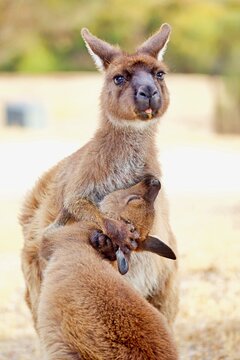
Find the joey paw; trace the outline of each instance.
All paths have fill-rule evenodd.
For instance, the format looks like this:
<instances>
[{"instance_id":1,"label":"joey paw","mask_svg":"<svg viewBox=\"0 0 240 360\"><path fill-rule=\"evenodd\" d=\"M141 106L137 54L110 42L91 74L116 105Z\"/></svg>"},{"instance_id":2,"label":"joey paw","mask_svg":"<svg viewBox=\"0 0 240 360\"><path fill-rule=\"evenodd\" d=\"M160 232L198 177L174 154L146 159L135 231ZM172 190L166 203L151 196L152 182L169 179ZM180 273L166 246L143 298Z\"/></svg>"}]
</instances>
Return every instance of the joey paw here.
<instances>
[{"instance_id":1,"label":"joey paw","mask_svg":"<svg viewBox=\"0 0 240 360\"><path fill-rule=\"evenodd\" d=\"M114 245L109 237L105 234L98 230L95 230L91 233L90 238L90 242L91 244L103 257L108 259L112 261L115 260L116 260L116 254L117 247L115 246Z\"/></svg>"},{"instance_id":2,"label":"joey paw","mask_svg":"<svg viewBox=\"0 0 240 360\"><path fill-rule=\"evenodd\" d=\"M138 241L140 237L135 227L129 220L122 219L122 220L125 224L126 228L125 240L122 245L128 253L127 248L129 251L136 250L138 246L138 244L137 239Z\"/></svg>"},{"instance_id":3,"label":"joey paw","mask_svg":"<svg viewBox=\"0 0 240 360\"><path fill-rule=\"evenodd\" d=\"M104 224L105 226L104 233L100 230L95 230L91 233L90 238L90 242L93 247L105 258L111 261L117 260L118 267L120 274L125 274L128 270L129 267L128 262L132 251L137 249L138 246L139 234L133 224L128 221L123 219L119 220L115 220L106 218Z\"/></svg>"}]
</instances>

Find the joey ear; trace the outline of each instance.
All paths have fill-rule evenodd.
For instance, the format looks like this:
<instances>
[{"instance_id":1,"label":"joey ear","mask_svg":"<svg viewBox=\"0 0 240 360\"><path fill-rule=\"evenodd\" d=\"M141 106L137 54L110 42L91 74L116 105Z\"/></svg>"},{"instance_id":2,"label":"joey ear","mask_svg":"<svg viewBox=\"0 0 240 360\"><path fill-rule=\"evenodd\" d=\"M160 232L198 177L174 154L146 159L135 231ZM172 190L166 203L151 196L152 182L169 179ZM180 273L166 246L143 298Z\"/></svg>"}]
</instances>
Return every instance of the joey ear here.
<instances>
[{"instance_id":1,"label":"joey ear","mask_svg":"<svg viewBox=\"0 0 240 360\"><path fill-rule=\"evenodd\" d=\"M139 245L139 249L141 250L148 251L173 260L176 260L176 256L172 249L158 238L155 236L149 235L146 240Z\"/></svg>"},{"instance_id":2,"label":"joey ear","mask_svg":"<svg viewBox=\"0 0 240 360\"><path fill-rule=\"evenodd\" d=\"M92 57L98 70L102 71L106 69L115 56L116 56L120 54L120 50L116 48L108 43L102 40L91 34L87 28L83 28L81 31L81 34L84 41L89 52L89 53Z\"/></svg>"},{"instance_id":3,"label":"joey ear","mask_svg":"<svg viewBox=\"0 0 240 360\"><path fill-rule=\"evenodd\" d=\"M166 50L168 41L169 41L171 30L171 28L169 24L166 23L161 26L159 31L154 34L143 43L137 50L138 53L145 53L156 58L161 61Z\"/></svg>"}]
</instances>

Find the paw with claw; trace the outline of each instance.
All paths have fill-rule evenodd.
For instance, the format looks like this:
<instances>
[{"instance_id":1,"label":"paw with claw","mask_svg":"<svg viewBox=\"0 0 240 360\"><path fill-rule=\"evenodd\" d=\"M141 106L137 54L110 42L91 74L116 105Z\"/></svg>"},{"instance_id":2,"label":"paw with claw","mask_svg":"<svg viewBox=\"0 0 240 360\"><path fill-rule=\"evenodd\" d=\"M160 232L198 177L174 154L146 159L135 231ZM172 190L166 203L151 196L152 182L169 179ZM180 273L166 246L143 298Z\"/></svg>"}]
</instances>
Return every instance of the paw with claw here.
<instances>
[{"instance_id":1,"label":"paw with claw","mask_svg":"<svg viewBox=\"0 0 240 360\"><path fill-rule=\"evenodd\" d=\"M128 261L130 257L131 251L135 250L138 246L137 240L139 239L139 235L134 226L130 222L122 220L105 219L104 223L105 227L104 233L98 230L93 231L90 237L90 243L103 257L108 259L112 261L117 260L119 272L124 275L128 270Z\"/></svg>"},{"instance_id":2,"label":"paw with claw","mask_svg":"<svg viewBox=\"0 0 240 360\"><path fill-rule=\"evenodd\" d=\"M90 238L90 242L93 247L105 258L111 261L117 260L116 259L116 252L118 248L116 244L114 244L110 238L100 230L94 230L91 234Z\"/></svg>"}]
</instances>

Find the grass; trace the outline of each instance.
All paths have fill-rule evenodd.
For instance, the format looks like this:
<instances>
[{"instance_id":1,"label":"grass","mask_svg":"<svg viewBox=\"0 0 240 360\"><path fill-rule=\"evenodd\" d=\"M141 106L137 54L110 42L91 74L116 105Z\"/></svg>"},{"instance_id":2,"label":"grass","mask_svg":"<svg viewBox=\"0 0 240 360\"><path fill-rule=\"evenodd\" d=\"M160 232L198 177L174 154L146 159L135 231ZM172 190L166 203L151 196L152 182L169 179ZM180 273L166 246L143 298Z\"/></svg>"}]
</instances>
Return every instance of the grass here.
<instances>
[{"instance_id":1,"label":"grass","mask_svg":"<svg viewBox=\"0 0 240 360\"><path fill-rule=\"evenodd\" d=\"M182 359L191 359L218 360L222 359L239 360L240 326L239 301L240 293L239 259L240 247L239 197L230 199L222 197L213 199L206 198L196 199L182 199L180 203L189 204L184 207L184 219L188 220L188 225L178 220L175 227L178 231L181 259L180 274L181 281L180 302L180 309L176 323L176 333ZM180 207L173 207L176 216L180 214ZM197 205L197 209L191 206L194 201Z\"/></svg>"}]
</instances>

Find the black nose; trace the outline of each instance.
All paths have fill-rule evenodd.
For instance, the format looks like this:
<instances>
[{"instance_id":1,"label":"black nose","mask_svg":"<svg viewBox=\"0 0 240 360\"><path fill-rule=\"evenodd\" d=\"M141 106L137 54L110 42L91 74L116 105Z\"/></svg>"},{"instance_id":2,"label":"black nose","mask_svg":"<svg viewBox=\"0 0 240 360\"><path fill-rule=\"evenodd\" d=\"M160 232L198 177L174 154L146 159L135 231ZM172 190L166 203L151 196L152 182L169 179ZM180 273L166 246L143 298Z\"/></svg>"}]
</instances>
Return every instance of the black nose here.
<instances>
[{"instance_id":1,"label":"black nose","mask_svg":"<svg viewBox=\"0 0 240 360\"><path fill-rule=\"evenodd\" d=\"M152 202L155 200L161 188L161 184L159 180L156 178L152 176L147 176L144 181L146 188L146 192L144 196L145 200Z\"/></svg>"},{"instance_id":2,"label":"black nose","mask_svg":"<svg viewBox=\"0 0 240 360\"><path fill-rule=\"evenodd\" d=\"M144 179L144 184L145 184L147 188L156 186L157 187L161 188L161 185L160 180L155 177L151 175L146 175Z\"/></svg>"},{"instance_id":3,"label":"black nose","mask_svg":"<svg viewBox=\"0 0 240 360\"><path fill-rule=\"evenodd\" d=\"M137 98L142 99L150 99L158 94L158 91L156 87L148 86L140 86L137 92Z\"/></svg>"},{"instance_id":4,"label":"black nose","mask_svg":"<svg viewBox=\"0 0 240 360\"><path fill-rule=\"evenodd\" d=\"M152 108L154 110L158 110L160 106L160 95L158 89L154 86L147 85L143 85L138 88L136 95L136 102L137 106L140 111L144 111L148 109L148 108Z\"/></svg>"}]
</instances>

